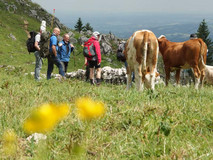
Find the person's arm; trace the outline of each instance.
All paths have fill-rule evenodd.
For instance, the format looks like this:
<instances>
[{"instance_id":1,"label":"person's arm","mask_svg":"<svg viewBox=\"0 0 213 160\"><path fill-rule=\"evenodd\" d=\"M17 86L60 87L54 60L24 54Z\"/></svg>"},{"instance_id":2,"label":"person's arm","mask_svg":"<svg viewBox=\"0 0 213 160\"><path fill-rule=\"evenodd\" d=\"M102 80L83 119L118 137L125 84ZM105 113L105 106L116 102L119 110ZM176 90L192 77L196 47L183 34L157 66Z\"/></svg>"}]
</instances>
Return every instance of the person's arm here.
<instances>
[{"instance_id":1,"label":"person's arm","mask_svg":"<svg viewBox=\"0 0 213 160\"><path fill-rule=\"evenodd\" d=\"M40 35L38 33L35 38L35 42L34 46L38 52L39 50L40 52L40 48L38 42L39 44L40 39Z\"/></svg>"},{"instance_id":2,"label":"person's arm","mask_svg":"<svg viewBox=\"0 0 213 160\"><path fill-rule=\"evenodd\" d=\"M56 46L54 45L52 45L52 51L56 58L57 55L57 53Z\"/></svg>"},{"instance_id":3,"label":"person's arm","mask_svg":"<svg viewBox=\"0 0 213 160\"><path fill-rule=\"evenodd\" d=\"M98 41L96 41L94 42L95 50L97 55L98 61L98 66L101 62L101 56L100 45Z\"/></svg>"},{"instance_id":4,"label":"person's arm","mask_svg":"<svg viewBox=\"0 0 213 160\"><path fill-rule=\"evenodd\" d=\"M74 51L75 48L74 45L70 43L70 52L73 52L73 55L74 54L73 50Z\"/></svg>"},{"instance_id":5,"label":"person's arm","mask_svg":"<svg viewBox=\"0 0 213 160\"><path fill-rule=\"evenodd\" d=\"M57 51L56 47L57 43L57 37L53 36L51 38L52 42L52 46L51 46L53 54L55 55L56 58L57 56Z\"/></svg>"},{"instance_id":6,"label":"person's arm","mask_svg":"<svg viewBox=\"0 0 213 160\"><path fill-rule=\"evenodd\" d=\"M40 48L37 41L36 41L34 45L37 51L40 51Z\"/></svg>"},{"instance_id":7,"label":"person's arm","mask_svg":"<svg viewBox=\"0 0 213 160\"><path fill-rule=\"evenodd\" d=\"M87 58L85 56L85 60L84 65L87 66Z\"/></svg>"}]
</instances>

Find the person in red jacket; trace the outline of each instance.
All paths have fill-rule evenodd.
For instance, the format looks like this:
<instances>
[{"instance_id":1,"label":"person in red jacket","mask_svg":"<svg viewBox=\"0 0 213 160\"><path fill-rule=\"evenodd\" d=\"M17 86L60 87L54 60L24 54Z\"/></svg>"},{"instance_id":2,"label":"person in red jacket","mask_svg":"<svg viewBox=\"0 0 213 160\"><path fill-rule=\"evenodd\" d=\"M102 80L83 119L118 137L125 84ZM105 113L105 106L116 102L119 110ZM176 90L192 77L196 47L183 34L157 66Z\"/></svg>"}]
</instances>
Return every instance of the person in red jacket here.
<instances>
[{"instance_id":1,"label":"person in red jacket","mask_svg":"<svg viewBox=\"0 0 213 160\"><path fill-rule=\"evenodd\" d=\"M85 66L88 63L90 70L90 81L93 86L95 84L94 79L94 72L96 68L96 77L97 85L100 85L101 79L101 54L99 41L98 41L100 37L100 33L96 31L92 34L92 37L87 41L93 41L94 51L95 49L96 56L89 58L85 58Z\"/></svg>"}]
</instances>

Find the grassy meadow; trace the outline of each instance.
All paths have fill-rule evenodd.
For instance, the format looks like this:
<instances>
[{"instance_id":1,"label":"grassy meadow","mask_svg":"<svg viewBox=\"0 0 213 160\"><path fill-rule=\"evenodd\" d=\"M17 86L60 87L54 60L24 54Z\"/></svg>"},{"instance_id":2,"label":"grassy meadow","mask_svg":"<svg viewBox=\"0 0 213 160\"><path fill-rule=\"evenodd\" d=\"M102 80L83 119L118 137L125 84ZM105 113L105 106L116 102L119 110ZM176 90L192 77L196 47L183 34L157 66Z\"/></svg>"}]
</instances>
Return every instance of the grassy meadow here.
<instances>
[{"instance_id":1,"label":"grassy meadow","mask_svg":"<svg viewBox=\"0 0 213 160\"><path fill-rule=\"evenodd\" d=\"M27 159L40 160L57 160L80 159L115 160L126 159L130 160L149 159L202 159L206 160L213 159L213 87L205 85L201 90L195 91L194 86L186 87L181 86L179 87L157 85L154 94L148 90L141 92L137 92L134 86L128 91L125 90L125 85L114 85L103 83L99 87L93 86L86 82L75 79L68 79L64 81L42 79L40 82L36 82L31 74L25 75L25 73L29 73L34 71L34 65L35 58L33 54L28 54L25 45L27 37L23 27L23 20L29 21L29 30L35 30L41 23L24 15L17 15L0 11L0 37L1 41L0 46L0 159L12 159L23 160ZM29 135L23 129L23 124L25 120L35 108L46 103L58 104L67 103L71 110L67 116L50 131L46 133L47 139L41 141L37 144L33 141L26 140ZM103 103L106 111L102 118L95 119L92 121L85 121L78 118L76 106L76 100L81 97L89 97L95 101L99 101ZM68 72L82 68L84 60L81 53L82 49L80 45L76 43L76 55L71 57ZM102 67L109 65L113 67L120 67L123 63L110 63L106 61L107 56L103 56L103 60ZM47 68L47 60L44 61L41 73L46 74ZM7 36L11 33L16 37L16 41ZM110 58L115 62L117 58L113 54ZM55 66L54 73L59 72ZM9 151L5 152L6 147ZM11 132L10 136L6 135ZM75 38L78 38L78 33Z\"/></svg>"},{"instance_id":2,"label":"grassy meadow","mask_svg":"<svg viewBox=\"0 0 213 160\"><path fill-rule=\"evenodd\" d=\"M172 85L165 87L160 85L156 86L156 91L152 94L148 89L143 92L137 92L134 87L129 91L125 91L125 85L114 85L102 83L100 87L92 86L86 82L74 79L68 79L64 81L60 81L53 79L48 81L44 79L39 82L35 82L32 75L23 75L29 70L26 68L33 68L33 64L30 63L31 67L18 65L12 70L5 67L0 68L0 155L1 159L9 158L3 153L3 139L1 138L6 131L11 130L16 134L17 139L17 146L15 154L8 156L12 159L44 159L54 159L58 160L63 159L213 159L213 151L213 90L212 86L206 86L202 89L198 91L194 90L193 86L189 87L173 87ZM37 144L25 140L29 135L23 131L23 122L29 115L33 109L45 103L68 103L71 109L69 115L63 120L51 131L46 133L47 139ZM104 116L91 122L81 121L76 114L75 102L78 97L89 97L94 100L103 102L107 111Z\"/></svg>"}]
</instances>

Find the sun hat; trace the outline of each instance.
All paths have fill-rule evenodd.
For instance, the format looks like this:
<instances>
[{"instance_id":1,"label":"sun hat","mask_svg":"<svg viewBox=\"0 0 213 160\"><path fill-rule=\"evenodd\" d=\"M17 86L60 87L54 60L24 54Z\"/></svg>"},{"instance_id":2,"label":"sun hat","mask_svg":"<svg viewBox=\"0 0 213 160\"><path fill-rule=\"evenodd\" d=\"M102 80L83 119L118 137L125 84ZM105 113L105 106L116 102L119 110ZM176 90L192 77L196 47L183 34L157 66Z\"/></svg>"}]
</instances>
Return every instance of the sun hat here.
<instances>
[{"instance_id":1,"label":"sun hat","mask_svg":"<svg viewBox=\"0 0 213 160\"><path fill-rule=\"evenodd\" d=\"M46 21L42 20L40 28L41 31L44 32L46 31Z\"/></svg>"},{"instance_id":2,"label":"sun hat","mask_svg":"<svg viewBox=\"0 0 213 160\"><path fill-rule=\"evenodd\" d=\"M95 33L94 31L92 35L97 39L100 34L98 31L95 31Z\"/></svg>"},{"instance_id":3,"label":"sun hat","mask_svg":"<svg viewBox=\"0 0 213 160\"><path fill-rule=\"evenodd\" d=\"M190 37L190 39L194 39L198 37L197 36L196 34L191 34Z\"/></svg>"}]
</instances>

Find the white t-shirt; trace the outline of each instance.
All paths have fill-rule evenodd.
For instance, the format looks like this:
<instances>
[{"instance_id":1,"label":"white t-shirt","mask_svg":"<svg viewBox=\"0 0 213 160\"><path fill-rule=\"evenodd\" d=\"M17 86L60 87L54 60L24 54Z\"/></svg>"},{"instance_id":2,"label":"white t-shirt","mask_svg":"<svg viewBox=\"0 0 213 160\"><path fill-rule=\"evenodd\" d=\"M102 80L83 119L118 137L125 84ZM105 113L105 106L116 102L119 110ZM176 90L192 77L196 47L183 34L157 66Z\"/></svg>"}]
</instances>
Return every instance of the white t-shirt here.
<instances>
[{"instance_id":1,"label":"white t-shirt","mask_svg":"<svg viewBox=\"0 0 213 160\"><path fill-rule=\"evenodd\" d=\"M35 38L35 42L40 42L41 36L41 35L42 34L38 33Z\"/></svg>"}]
</instances>

